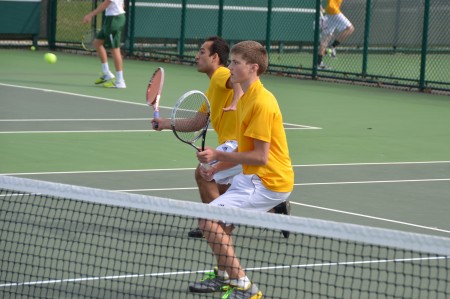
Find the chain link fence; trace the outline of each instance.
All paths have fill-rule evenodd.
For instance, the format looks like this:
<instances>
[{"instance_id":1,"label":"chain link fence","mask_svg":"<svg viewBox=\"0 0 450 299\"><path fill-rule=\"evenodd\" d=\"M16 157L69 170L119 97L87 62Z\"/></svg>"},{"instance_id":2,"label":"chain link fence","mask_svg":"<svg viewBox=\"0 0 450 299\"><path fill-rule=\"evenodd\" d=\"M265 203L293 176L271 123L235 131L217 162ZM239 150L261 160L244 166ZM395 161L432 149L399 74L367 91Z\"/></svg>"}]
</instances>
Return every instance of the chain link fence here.
<instances>
[{"instance_id":1,"label":"chain link fence","mask_svg":"<svg viewBox=\"0 0 450 299\"><path fill-rule=\"evenodd\" d=\"M123 52L126 56L195 64L195 53L205 38L212 35L222 36L232 44L247 39L257 40L266 46L269 53L269 72L285 75L371 84L403 87L423 91L437 91L450 92L450 34L445 34L450 26L450 6L447 0L344 0L341 8L342 12L354 26L354 32L337 47L336 58L326 54L322 61L329 67L325 69L318 68L318 55L321 36L319 7L321 0L131 0L126 1L127 23L123 41ZM103 16L98 16L92 24L86 25L81 24L82 17L98 5L97 0L42 0L41 5L39 37L33 42L55 49L82 51L81 38L86 30L100 28ZM0 32L1 46L17 45L17 33ZM0 0L0 11L4 3Z\"/></svg>"}]
</instances>

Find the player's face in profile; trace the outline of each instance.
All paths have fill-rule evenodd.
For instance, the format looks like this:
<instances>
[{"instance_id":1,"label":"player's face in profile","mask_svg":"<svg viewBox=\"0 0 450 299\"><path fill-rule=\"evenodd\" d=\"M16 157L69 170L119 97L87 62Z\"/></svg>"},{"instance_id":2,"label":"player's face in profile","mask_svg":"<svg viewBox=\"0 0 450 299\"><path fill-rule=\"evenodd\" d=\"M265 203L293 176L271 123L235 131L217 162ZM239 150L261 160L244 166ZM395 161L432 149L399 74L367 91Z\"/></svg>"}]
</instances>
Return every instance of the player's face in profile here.
<instances>
[{"instance_id":1,"label":"player's face in profile","mask_svg":"<svg viewBox=\"0 0 450 299\"><path fill-rule=\"evenodd\" d=\"M232 83L242 83L249 79L249 77L251 70L251 64L249 64L244 60L242 59L241 55L237 54L233 54L232 53L230 62L228 66L230 70L231 76L230 78Z\"/></svg>"},{"instance_id":2,"label":"player's face in profile","mask_svg":"<svg viewBox=\"0 0 450 299\"><path fill-rule=\"evenodd\" d=\"M211 56L210 50L212 43L212 41L208 41L204 43L203 43L201 47L195 57L198 72L207 73L210 69L213 62L213 56Z\"/></svg>"}]
</instances>

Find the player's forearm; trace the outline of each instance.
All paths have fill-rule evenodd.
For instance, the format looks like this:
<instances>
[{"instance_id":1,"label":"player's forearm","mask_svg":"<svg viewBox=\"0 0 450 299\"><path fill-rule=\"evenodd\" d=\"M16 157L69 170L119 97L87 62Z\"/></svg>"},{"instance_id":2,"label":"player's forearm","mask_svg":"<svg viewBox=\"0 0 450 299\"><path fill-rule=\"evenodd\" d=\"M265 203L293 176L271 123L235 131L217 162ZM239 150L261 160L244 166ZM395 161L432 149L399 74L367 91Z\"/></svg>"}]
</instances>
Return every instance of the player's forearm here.
<instances>
[{"instance_id":1,"label":"player's forearm","mask_svg":"<svg viewBox=\"0 0 450 299\"><path fill-rule=\"evenodd\" d=\"M229 169L237 165L236 163L226 162L220 161L214 164L213 165L214 169L215 169L214 173L215 173Z\"/></svg>"},{"instance_id":2,"label":"player's forearm","mask_svg":"<svg viewBox=\"0 0 450 299\"><path fill-rule=\"evenodd\" d=\"M265 153L258 151L236 152L226 152L216 151L216 159L219 161L236 164L251 165L263 165L267 164L268 157Z\"/></svg>"}]
</instances>

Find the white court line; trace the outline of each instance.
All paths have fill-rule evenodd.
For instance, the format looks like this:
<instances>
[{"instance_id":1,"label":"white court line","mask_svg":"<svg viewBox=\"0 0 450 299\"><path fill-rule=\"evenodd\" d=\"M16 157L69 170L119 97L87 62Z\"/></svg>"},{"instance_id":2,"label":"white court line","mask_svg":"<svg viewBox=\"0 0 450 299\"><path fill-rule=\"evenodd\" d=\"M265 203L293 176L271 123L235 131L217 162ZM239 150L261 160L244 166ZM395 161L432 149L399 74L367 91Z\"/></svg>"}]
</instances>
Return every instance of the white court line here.
<instances>
[{"instance_id":1,"label":"white court line","mask_svg":"<svg viewBox=\"0 0 450 299\"><path fill-rule=\"evenodd\" d=\"M346 163L324 164L315 164L295 165L292 166L296 167L312 167L343 166L354 166L375 165L397 165L418 164L437 164L450 163L450 161L446 161L444 160L442 161L417 161L395 162L375 162L353 163Z\"/></svg>"},{"instance_id":2,"label":"white court line","mask_svg":"<svg viewBox=\"0 0 450 299\"><path fill-rule=\"evenodd\" d=\"M54 90L31 87L0 83L0 86L12 87L17 88L35 90L46 92L56 93L74 96L94 99L133 105L148 106L148 104L144 103L130 102L126 101L100 97L60 91ZM0 131L0 134L31 133L98 133L121 132L146 132L151 131L158 132L153 130L87 130L80 131L15 131ZM99 121L103 120L108 121L113 121L118 119L67 119L69 120L61 119L33 119L27 120L15 119L8 119L4 120L0 120L1 121L6 122L21 121L19 122L34 121ZM287 130L300 129L322 129L318 127L286 123L288 125L292 126L296 126L299 128L286 128ZM122 119L120 120L148 120L153 117L148 117L150 118ZM160 108L168 109L172 109L172 107L160 106Z\"/></svg>"},{"instance_id":3,"label":"white court line","mask_svg":"<svg viewBox=\"0 0 450 299\"><path fill-rule=\"evenodd\" d=\"M450 178L440 178L438 179L421 179L399 180L389 180L367 181L351 181L333 182L311 183L305 183L293 184L296 186L306 186L325 185L337 185L358 184L374 184L383 183L381 184L388 183L401 183L420 182L424 182L445 181L450 181Z\"/></svg>"},{"instance_id":4,"label":"white court line","mask_svg":"<svg viewBox=\"0 0 450 299\"><path fill-rule=\"evenodd\" d=\"M306 186L327 185L335 185L358 184L368 184L383 183L381 184L388 183L397 183L420 182L431 182L450 181L450 178L446 178L442 179L426 179L404 180L394 180L372 181L338 182L334 182L312 183L302 183L294 184L294 186ZM122 192L130 192L151 191L160 191L183 190L188 190L199 189L196 187L174 188L159 188L139 189L117 190L113 191ZM13 175L15 174L10 174Z\"/></svg>"},{"instance_id":5,"label":"white court line","mask_svg":"<svg viewBox=\"0 0 450 299\"><path fill-rule=\"evenodd\" d=\"M24 175L65 174L78 174L101 173L114 173L137 172L183 171L187 170L191 171L196 168L178 168L174 169L154 169L132 170L119 170L97 171L82 171L60 172L9 173L4 173L0 175L13 175L17 176ZM294 186L305 186L328 185L362 184L405 183L434 182L450 181L450 178L444 178L442 179L425 179L403 180L362 181L358 182L334 182L312 183L304 183L294 184ZM434 227L429 227L411 223L404 222L386 218L382 218L368 215L349 212L342 210L330 209L322 207L309 205L297 202L290 201L292 204L301 205L312 207L319 209L331 211L336 213L347 214L365 218L378 220L426 229L441 232L450 233L450 231L445 230ZM386 165L431 164L450 163L450 161L422 161L420 162L403 162L381 163L360 163L338 164L326 164L304 165L294 165L294 167L312 167L335 166L353 166L376 165ZM140 192L163 191L197 190L197 187L188 187L174 188L157 188L135 189L112 190L118 192Z\"/></svg>"},{"instance_id":6,"label":"white court line","mask_svg":"<svg viewBox=\"0 0 450 299\"><path fill-rule=\"evenodd\" d=\"M320 206L312 205L301 203L290 201L291 204L308 207L318 209L344 214L361 217L370 219L379 220L392 223L415 227L430 230L437 231L446 233L450 233L450 231L448 230L441 229L434 227L430 227L411 223L394 220L386 218L377 217L364 214L349 212L341 210L334 209L322 207Z\"/></svg>"},{"instance_id":7,"label":"white court line","mask_svg":"<svg viewBox=\"0 0 450 299\"><path fill-rule=\"evenodd\" d=\"M147 132L149 133L158 132L151 129L145 130L147 129L143 129L141 130L88 130L68 131L1 131L0 134L49 134L70 133L116 133L135 132Z\"/></svg>"},{"instance_id":8,"label":"white court line","mask_svg":"<svg viewBox=\"0 0 450 299\"><path fill-rule=\"evenodd\" d=\"M151 172L190 170L189 171L196 169L193 167L188 168L176 168L154 169L143 169L121 170L110 170L88 171L74 171L52 172L37 172L15 173L0 173L0 175L14 175L18 176L23 175L32 175L65 174L78 174L101 173L116 173L139 172ZM361 163L348 163L326 164L313 164L297 165L293 165L294 168L311 167L331 167L335 166L342 167L363 166L392 165L404 165L427 164L445 164L450 163L450 161L407 161L403 162L383 162Z\"/></svg>"},{"instance_id":9,"label":"white court line","mask_svg":"<svg viewBox=\"0 0 450 299\"><path fill-rule=\"evenodd\" d=\"M189 275L210 272L213 270L186 271L163 272L159 273L135 274L112 275L106 276L73 278L23 282L9 283L0 284L0 288L15 287L21 286L66 283L71 283L100 280L114 280L134 278L170 276L183 275ZM265 270L279 270L297 268L314 268L338 266L360 265L367 264L401 263L422 261L441 260L449 259L450 257L442 256L435 257L422 257L399 259L364 260L360 261L344 262L333 262L309 264L287 265L273 266L246 268L245 271L253 271L253 272Z\"/></svg>"},{"instance_id":10,"label":"white court line","mask_svg":"<svg viewBox=\"0 0 450 299\"><path fill-rule=\"evenodd\" d=\"M141 103L125 101L101 97L86 95L68 92L39 88L23 86L15 85L0 83L0 86L12 87L17 88L35 90L52 93L55 93L69 95L79 97L89 98L94 99L107 101L120 103L127 104L138 105L143 106L147 106L147 104L145 103Z\"/></svg>"},{"instance_id":11,"label":"white court line","mask_svg":"<svg viewBox=\"0 0 450 299\"><path fill-rule=\"evenodd\" d=\"M77 122L96 121L123 121L144 120L148 120L152 118L153 117L150 117L146 118L126 118L106 119L0 119L0 122Z\"/></svg>"},{"instance_id":12,"label":"white court line","mask_svg":"<svg viewBox=\"0 0 450 299\"><path fill-rule=\"evenodd\" d=\"M369 215L328 208L323 207L301 203L290 200L290 203L295 205L304 206L317 209L324 210L336 213L350 215L364 218L371 219L408 226L447 233L450 233L450 231L433 227L425 226L417 224L400 221L387 218L383 218ZM447 181L450 181L450 178L446 179L434 179L412 180L403 180L381 181L373 181L351 182L342 182L320 183L316 183L294 184L294 186L304 186L327 185L362 184L385 183L422 182ZM166 188L144 189L116 190L113 191L122 192L131 192L129 193L138 192L161 191L195 190L199 188L195 187L187 187L185 188Z\"/></svg>"}]
</instances>

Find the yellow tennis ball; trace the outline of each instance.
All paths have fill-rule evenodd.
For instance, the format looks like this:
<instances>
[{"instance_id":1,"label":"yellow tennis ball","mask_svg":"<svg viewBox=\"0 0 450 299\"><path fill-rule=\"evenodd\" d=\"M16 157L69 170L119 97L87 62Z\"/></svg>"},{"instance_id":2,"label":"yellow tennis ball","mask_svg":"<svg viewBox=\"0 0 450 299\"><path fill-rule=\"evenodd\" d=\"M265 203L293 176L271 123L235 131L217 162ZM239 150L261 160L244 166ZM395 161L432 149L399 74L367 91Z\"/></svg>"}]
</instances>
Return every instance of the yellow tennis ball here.
<instances>
[{"instance_id":1,"label":"yellow tennis ball","mask_svg":"<svg viewBox=\"0 0 450 299\"><path fill-rule=\"evenodd\" d=\"M45 61L51 64L55 64L57 61L57 56L55 54L51 53L46 53L44 56Z\"/></svg>"},{"instance_id":2,"label":"yellow tennis ball","mask_svg":"<svg viewBox=\"0 0 450 299\"><path fill-rule=\"evenodd\" d=\"M31 51L35 51L36 49L36 47L35 46L31 46L30 49Z\"/></svg>"}]
</instances>

